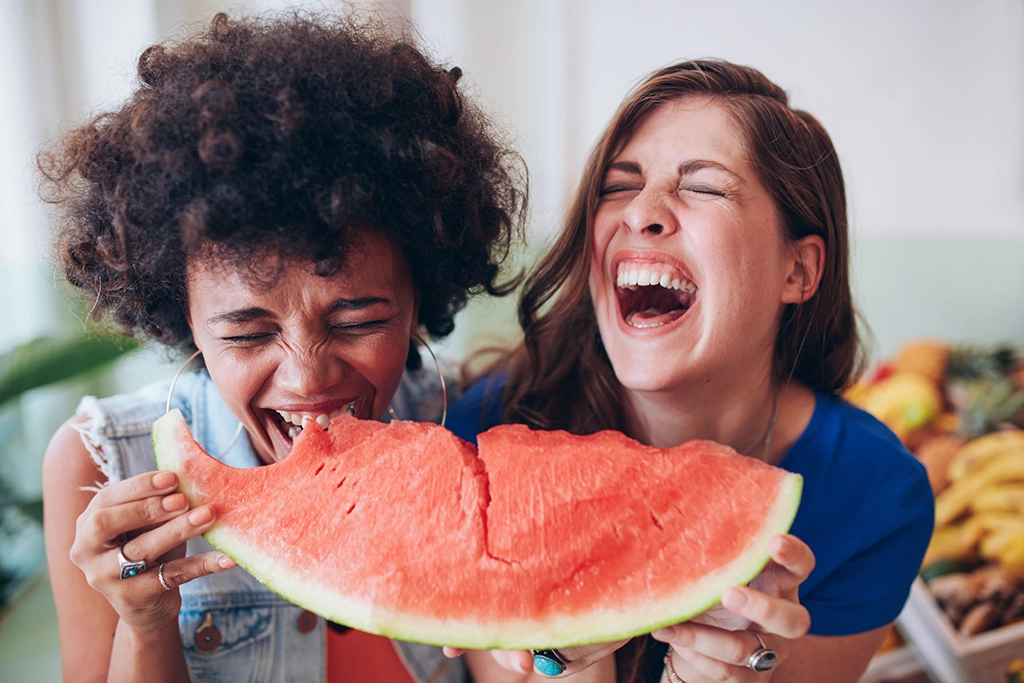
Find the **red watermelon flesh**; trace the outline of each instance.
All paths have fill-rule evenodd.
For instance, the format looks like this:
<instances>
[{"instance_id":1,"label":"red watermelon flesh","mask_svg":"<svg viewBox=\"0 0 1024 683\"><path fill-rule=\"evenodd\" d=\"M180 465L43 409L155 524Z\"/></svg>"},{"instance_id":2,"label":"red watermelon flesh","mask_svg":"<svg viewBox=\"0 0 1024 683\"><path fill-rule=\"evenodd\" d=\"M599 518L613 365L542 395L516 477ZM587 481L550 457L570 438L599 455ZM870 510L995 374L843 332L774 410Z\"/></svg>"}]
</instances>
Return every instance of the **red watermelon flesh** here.
<instances>
[{"instance_id":1,"label":"red watermelon flesh","mask_svg":"<svg viewBox=\"0 0 1024 683\"><path fill-rule=\"evenodd\" d=\"M708 441L693 441L671 449L650 448L613 431L581 436L508 425L493 428L479 436L479 451L436 424L397 421L387 425L341 415L325 430L305 429L285 462L249 469L233 469L208 456L194 440L178 411L171 411L153 426L158 466L177 472L191 505L212 504L219 519L206 538L268 587L293 602L340 624L404 640L471 648L531 649L618 640L684 620L717 604L726 587L747 583L768 563L768 539L789 529L799 503L802 478Z\"/></svg>"}]
</instances>

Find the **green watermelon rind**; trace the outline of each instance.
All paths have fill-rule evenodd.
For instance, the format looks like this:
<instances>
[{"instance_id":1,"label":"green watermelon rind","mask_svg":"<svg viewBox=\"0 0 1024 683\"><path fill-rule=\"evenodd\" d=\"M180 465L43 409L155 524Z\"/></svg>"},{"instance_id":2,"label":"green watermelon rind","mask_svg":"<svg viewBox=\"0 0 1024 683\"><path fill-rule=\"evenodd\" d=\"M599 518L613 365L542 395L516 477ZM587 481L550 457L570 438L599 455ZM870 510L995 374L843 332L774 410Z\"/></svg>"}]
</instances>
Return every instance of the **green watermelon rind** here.
<instances>
[{"instance_id":1,"label":"green watermelon rind","mask_svg":"<svg viewBox=\"0 0 1024 683\"><path fill-rule=\"evenodd\" d=\"M337 593L335 589L293 574L291 570L277 563L262 549L249 545L228 529L215 526L203 536L211 545L231 558L267 588L292 603L304 607L324 618L363 631L405 641L472 649L546 649L616 641L648 633L659 628L683 622L719 604L726 588L748 584L770 562L769 543L774 536L786 533L793 523L801 499L803 479L800 475L789 473L781 482L773 511L764 522L762 530L741 554L729 564L678 594L627 610L598 610L548 619L543 625L533 621L510 622L506 620L483 623L478 621L438 619L387 611ZM158 468L183 473L187 444L192 438L180 414L173 421L164 416L154 424L152 434Z\"/></svg>"}]
</instances>

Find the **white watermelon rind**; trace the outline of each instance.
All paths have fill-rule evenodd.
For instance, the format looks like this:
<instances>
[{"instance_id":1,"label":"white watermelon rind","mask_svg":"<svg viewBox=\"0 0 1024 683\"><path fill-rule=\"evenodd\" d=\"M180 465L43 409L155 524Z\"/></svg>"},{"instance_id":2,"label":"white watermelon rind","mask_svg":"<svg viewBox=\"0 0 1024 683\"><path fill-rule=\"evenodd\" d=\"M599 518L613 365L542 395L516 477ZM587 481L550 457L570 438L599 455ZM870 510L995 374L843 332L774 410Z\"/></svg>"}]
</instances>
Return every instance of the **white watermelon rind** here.
<instances>
[{"instance_id":1,"label":"white watermelon rind","mask_svg":"<svg viewBox=\"0 0 1024 683\"><path fill-rule=\"evenodd\" d=\"M355 600L284 566L262 549L249 544L228 529L215 526L203 536L210 544L231 558L266 587L292 603L307 609L326 619L363 631L405 641L470 649L548 649L615 641L649 633L658 628L683 622L719 604L723 592L730 587L748 584L770 561L769 543L774 536L786 533L793 523L800 503L803 481L800 475L790 473L781 482L774 507L757 536L734 561L674 595L624 610L602 609L549 618L542 622L499 620L488 622L431 618L381 609L361 600ZM181 428L192 438L182 418L168 419L170 413L154 423L152 435L158 467L183 475L187 444Z\"/></svg>"}]
</instances>

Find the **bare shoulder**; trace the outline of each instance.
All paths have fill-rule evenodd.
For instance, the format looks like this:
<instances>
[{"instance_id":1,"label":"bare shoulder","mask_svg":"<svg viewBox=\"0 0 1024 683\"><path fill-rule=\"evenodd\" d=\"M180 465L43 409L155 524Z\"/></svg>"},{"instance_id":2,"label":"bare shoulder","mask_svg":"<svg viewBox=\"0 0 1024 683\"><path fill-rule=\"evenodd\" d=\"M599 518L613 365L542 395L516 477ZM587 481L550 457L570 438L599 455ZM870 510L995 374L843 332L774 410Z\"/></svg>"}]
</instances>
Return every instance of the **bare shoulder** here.
<instances>
[{"instance_id":1,"label":"bare shoulder","mask_svg":"<svg viewBox=\"0 0 1024 683\"><path fill-rule=\"evenodd\" d=\"M42 471L43 475L44 495L47 491L55 493L62 488L66 495L76 491L86 493L86 501L92 497L92 493L82 489L93 489L104 484L106 478L92 458L82 439L79 429L88 418L80 413L67 420L55 433L51 439L44 454Z\"/></svg>"}]
</instances>

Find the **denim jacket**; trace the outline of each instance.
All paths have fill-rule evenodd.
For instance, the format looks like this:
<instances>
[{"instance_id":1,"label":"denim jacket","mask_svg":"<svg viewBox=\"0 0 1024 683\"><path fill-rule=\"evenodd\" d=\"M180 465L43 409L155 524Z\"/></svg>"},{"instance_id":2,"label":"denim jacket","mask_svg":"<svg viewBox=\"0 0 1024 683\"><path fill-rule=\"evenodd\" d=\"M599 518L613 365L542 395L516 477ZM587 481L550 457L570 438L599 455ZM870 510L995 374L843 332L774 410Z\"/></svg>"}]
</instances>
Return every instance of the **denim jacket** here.
<instances>
[{"instance_id":1,"label":"denim jacket","mask_svg":"<svg viewBox=\"0 0 1024 683\"><path fill-rule=\"evenodd\" d=\"M326 620L288 602L262 586L240 567L184 583L180 588L182 607L178 617L181 639L192 680L211 683L238 682L321 683L326 677ZM165 412L170 380L151 385L133 393L102 399L84 397L78 410L87 417L79 430L87 448L110 483L156 469L150 432L152 423ZM205 369L180 376L170 405L181 410L198 443L210 454L235 467L254 467L260 464L244 430L232 445L238 422L225 406ZM421 371L406 372L392 405L399 418L439 422L442 408L440 384L433 361L428 357ZM437 647L393 641L397 653L416 683L462 683L468 679L462 660L448 660ZM190 556L213 549L202 537L188 541L187 551Z\"/></svg>"}]
</instances>

